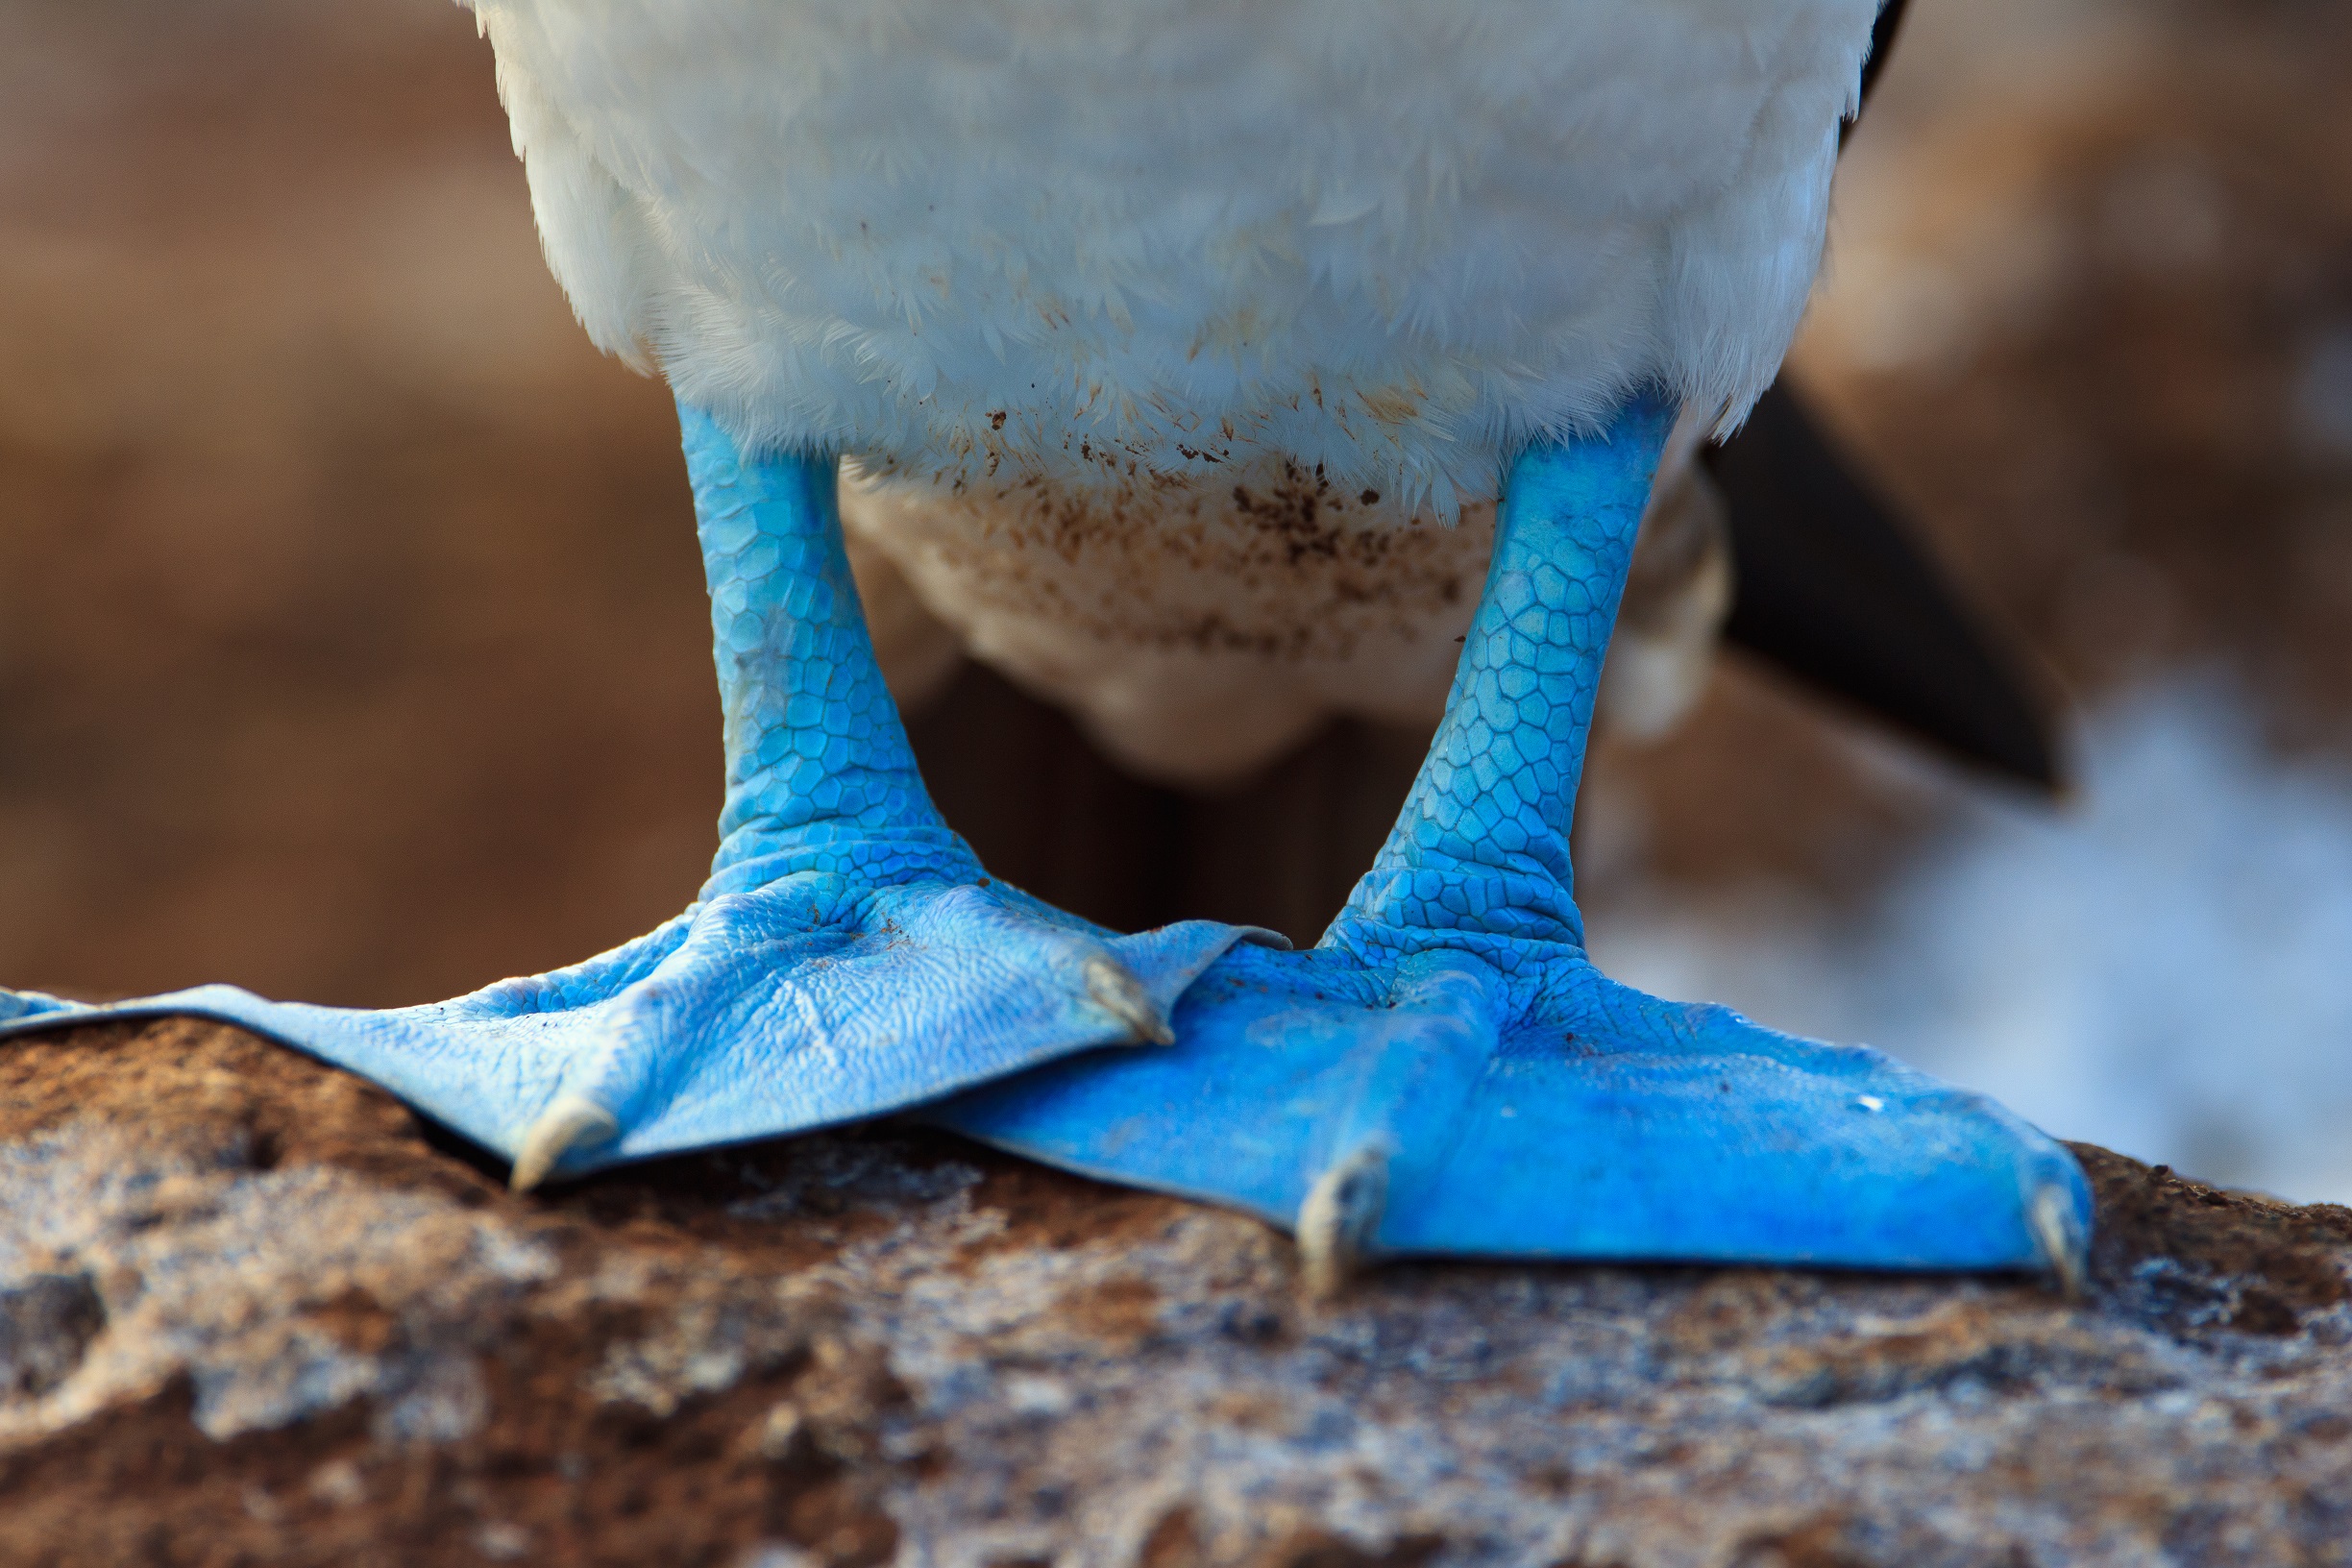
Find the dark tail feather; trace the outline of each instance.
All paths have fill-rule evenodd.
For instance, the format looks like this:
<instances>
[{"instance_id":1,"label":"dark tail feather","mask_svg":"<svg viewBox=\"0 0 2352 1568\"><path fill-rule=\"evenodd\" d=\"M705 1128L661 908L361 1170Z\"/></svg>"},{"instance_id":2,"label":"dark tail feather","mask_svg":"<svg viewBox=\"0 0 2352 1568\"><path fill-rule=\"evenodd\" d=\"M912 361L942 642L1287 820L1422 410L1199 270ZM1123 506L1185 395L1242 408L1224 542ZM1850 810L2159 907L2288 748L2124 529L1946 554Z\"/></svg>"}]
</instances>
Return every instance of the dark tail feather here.
<instances>
[{"instance_id":1,"label":"dark tail feather","mask_svg":"<svg viewBox=\"0 0 2352 1568\"><path fill-rule=\"evenodd\" d=\"M1888 62L1909 0L1886 0L1874 25L1870 51L1864 62L1860 82L1860 98L1865 105ZM1843 129L1842 135L1850 135L1856 121L1849 120Z\"/></svg>"},{"instance_id":2,"label":"dark tail feather","mask_svg":"<svg viewBox=\"0 0 2352 1568\"><path fill-rule=\"evenodd\" d=\"M1727 637L1802 680L1968 759L2049 790L2061 785L2049 716L2005 652L1887 506L1865 486L1783 382L1771 389L1737 436L1706 453L1705 463L1727 501L1736 574L1736 596Z\"/></svg>"}]
</instances>

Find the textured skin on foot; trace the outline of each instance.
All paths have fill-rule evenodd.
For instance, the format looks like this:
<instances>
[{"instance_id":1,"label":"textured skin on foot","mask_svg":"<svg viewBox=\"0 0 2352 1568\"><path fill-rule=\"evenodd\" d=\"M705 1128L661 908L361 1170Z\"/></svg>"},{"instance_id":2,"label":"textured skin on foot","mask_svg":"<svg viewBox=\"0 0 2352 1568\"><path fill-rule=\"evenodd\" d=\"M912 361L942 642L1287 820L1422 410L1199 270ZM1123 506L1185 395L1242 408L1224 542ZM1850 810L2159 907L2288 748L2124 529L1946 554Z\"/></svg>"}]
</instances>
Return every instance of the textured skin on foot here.
<instances>
[{"instance_id":1,"label":"textured skin on foot","mask_svg":"<svg viewBox=\"0 0 2352 1568\"><path fill-rule=\"evenodd\" d=\"M475 1140L523 1162L521 1181L702 1146L784 1134L899 1110L1080 1050L1164 1041L1177 997L1207 965L1247 932L1200 920L1131 937L1105 932L992 879L929 801L871 649L839 531L831 459L747 460L710 419L680 410L710 585L728 767L720 848L697 904L654 932L585 963L425 1007L365 1013L270 1001L217 985L100 1009L0 991L0 1034L108 1015L201 1014L240 1023L364 1074Z\"/></svg>"},{"instance_id":2,"label":"textured skin on foot","mask_svg":"<svg viewBox=\"0 0 2352 1568\"><path fill-rule=\"evenodd\" d=\"M719 825L722 841L703 897L759 886L795 871L816 871L891 883L921 878L970 884L986 878L968 846L945 825L929 798L873 651L837 521L835 462L810 458L749 462L709 416L681 404L680 417L709 593L724 728L726 793Z\"/></svg>"},{"instance_id":3,"label":"textured skin on foot","mask_svg":"<svg viewBox=\"0 0 2352 1568\"><path fill-rule=\"evenodd\" d=\"M1636 526L1672 410L1637 402L1601 440L1533 449L1515 466L1491 572L1436 740L1387 844L1321 943L1305 953L1236 950L1213 967L1178 1008L1173 1051L1059 1065L959 1098L932 1114L945 1125L1101 1177L1223 1201L1320 1237L1334 1174L1381 1163L1386 1193L1377 1217L1351 1219L1360 1252L1736 1261L1901 1268L2074 1268L2090 1230L2090 1191L2070 1155L1991 1101L1946 1086L1864 1047L1823 1044L1764 1030L1725 1008L1666 1002L1609 981L1589 963L1572 890L1568 831L1597 688Z\"/></svg>"}]
</instances>

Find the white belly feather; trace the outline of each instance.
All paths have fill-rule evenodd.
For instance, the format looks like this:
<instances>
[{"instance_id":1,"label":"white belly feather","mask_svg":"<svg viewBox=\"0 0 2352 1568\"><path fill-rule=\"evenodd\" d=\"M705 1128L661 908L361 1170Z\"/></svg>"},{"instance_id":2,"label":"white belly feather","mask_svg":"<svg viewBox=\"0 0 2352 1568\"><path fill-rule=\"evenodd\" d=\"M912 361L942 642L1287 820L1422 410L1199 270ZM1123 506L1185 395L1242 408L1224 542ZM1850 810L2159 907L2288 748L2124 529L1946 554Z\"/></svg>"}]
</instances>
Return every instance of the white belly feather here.
<instances>
[{"instance_id":1,"label":"white belly feather","mask_svg":"<svg viewBox=\"0 0 2352 1568\"><path fill-rule=\"evenodd\" d=\"M1200 649L1197 698L1251 677L1292 687L1274 746L1324 710L1394 696L1398 668L1450 665L1454 614L1442 585L1478 570L1446 546L1366 546L1345 587L1328 551L1294 557L1326 585L1285 596L1292 552L1243 536L1283 517L1239 500L1320 472L1335 537L1456 515L1495 496L1502 454L1532 434L1587 429L1638 385L1662 385L1710 416L1738 417L1773 378L1819 265L1838 117L1850 107L1877 0L478 0L551 264L599 345L648 365L753 445L846 452L864 475L850 517L985 653L1115 728L1185 706L1181 623L1225 625L1224 647ZM1305 619L1370 585L1376 609L1337 635ZM1165 532L1169 572L1140 538L1072 551L1074 537ZM1388 613L1437 597L1448 614Z\"/></svg>"}]
</instances>

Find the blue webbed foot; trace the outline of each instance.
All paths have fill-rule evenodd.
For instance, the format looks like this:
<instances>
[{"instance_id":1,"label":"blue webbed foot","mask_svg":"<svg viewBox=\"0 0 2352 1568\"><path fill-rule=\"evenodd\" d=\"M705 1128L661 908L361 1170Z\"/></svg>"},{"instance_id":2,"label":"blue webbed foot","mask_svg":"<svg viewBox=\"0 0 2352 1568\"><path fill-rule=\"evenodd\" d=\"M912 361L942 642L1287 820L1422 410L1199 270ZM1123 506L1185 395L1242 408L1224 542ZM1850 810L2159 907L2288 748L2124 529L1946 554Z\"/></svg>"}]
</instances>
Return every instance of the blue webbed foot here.
<instances>
[{"instance_id":1,"label":"blue webbed foot","mask_svg":"<svg viewBox=\"0 0 2352 1568\"><path fill-rule=\"evenodd\" d=\"M750 892L719 894L647 936L574 968L499 983L443 1004L364 1012L270 1001L230 986L209 986L101 1010L57 1006L9 1021L37 1027L94 1017L180 1013L220 1017L289 1042L380 1083L420 1110L513 1161L515 1186L527 1188L549 1175L851 1120L907 1107L1067 1053L1106 1044L1164 1044L1176 997L1236 938L1231 928L1196 921L1129 938L1100 932L1000 884L924 882L880 887L831 872L798 872Z\"/></svg>"},{"instance_id":2,"label":"blue webbed foot","mask_svg":"<svg viewBox=\"0 0 2352 1568\"><path fill-rule=\"evenodd\" d=\"M840 537L830 460L747 461L708 417L681 410L711 594L726 728L727 794L714 870L694 907L650 934L579 965L428 1006L368 1013L273 1001L216 985L96 1010L29 993L0 992L0 1035L99 1017L187 1013L233 1020L359 1072L513 1163L516 1186L663 1153L782 1134L896 1111L1080 1050L1121 1043L1164 1044L1177 997L1227 946L1258 933L1198 920L1138 936L1114 936L992 879L929 801L873 655Z\"/></svg>"},{"instance_id":3,"label":"blue webbed foot","mask_svg":"<svg viewBox=\"0 0 2352 1568\"><path fill-rule=\"evenodd\" d=\"M53 1022L97 1011L87 1005L39 992L0 989L0 1030L14 1025L33 1025L38 1022Z\"/></svg>"},{"instance_id":4,"label":"blue webbed foot","mask_svg":"<svg viewBox=\"0 0 2352 1568\"><path fill-rule=\"evenodd\" d=\"M1863 1047L1824 1044L1770 1032L1723 1008L1667 1003L1609 981L1589 963L1571 890L1566 833L1602 658L1669 410L1647 401L1629 407L1605 439L1535 448L1514 469L1485 594L1437 737L1387 845L1320 945L1302 953L1234 949L1179 1004L1175 1050L1061 1063L949 1101L932 1118L1024 1154L1114 1180L1222 1201L1297 1230L1311 1286L1328 1289L1360 1259L1415 1254L1774 1262L1878 1268L2048 1270L2078 1283L2092 1217L2087 1182L2067 1151L1993 1102L1950 1088Z\"/></svg>"},{"instance_id":5,"label":"blue webbed foot","mask_svg":"<svg viewBox=\"0 0 2352 1568\"><path fill-rule=\"evenodd\" d=\"M1470 951L1439 948L1391 962L1322 945L1300 953L1237 948L1213 967L1179 1004L1176 1049L1062 1063L950 1101L934 1119L1014 1151L1108 1179L1228 1203L1298 1232L1311 1287L1326 1291L1360 1261L1381 1256L1437 1255L1788 1263L1896 1269L2049 1269L2074 1279L2088 1239L2089 1192L2070 1155L1999 1107L1858 1046L1835 1046L1774 1033L1717 1006L1670 1004L1606 980L1579 952L1561 951L1511 978Z\"/></svg>"}]
</instances>

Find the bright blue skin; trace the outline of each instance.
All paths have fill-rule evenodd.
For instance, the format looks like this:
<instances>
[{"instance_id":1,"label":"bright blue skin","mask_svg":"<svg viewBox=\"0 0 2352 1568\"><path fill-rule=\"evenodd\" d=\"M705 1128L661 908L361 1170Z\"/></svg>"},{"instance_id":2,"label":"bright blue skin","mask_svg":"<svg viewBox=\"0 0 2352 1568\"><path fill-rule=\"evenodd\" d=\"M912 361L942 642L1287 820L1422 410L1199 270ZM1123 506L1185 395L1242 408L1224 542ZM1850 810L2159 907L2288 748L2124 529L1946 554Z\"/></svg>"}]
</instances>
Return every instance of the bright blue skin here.
<instances>
[{"instance_id":1,"label":"bright blue skin","mask_svg":"<svg viewBox=\"0 0 2352 1568\"><path fill-rule=\"evenodd\" d=\"M571 968L496 984L452 1002L373 1013L275 1002L213 985L99 1010L0 992L0 1017L20 1015L19 1028L106 1014L192 1013L233 1020L358 1072L481 1144L514 1159L533 1122L564 1092L582 1095L612 1116L613 1136L569 1150L562 1172L863 1118L922 1103L1074 1051L1133 1041L1134 1024L1097 1000L1089 962L1131 976L1159 1020L1208 964L1247 932L1203 920L1116 937L993 880L931 804L877 663L844 549L830 458L747 462L707 415L680 409L712 605L725 727L727 786L714 868L694 906L649 935Z\"/></svg>"},{"instance_id":2,"label":"bright blue skin","mask_svg":"<svg viewBox=\"0 0 2352 1568\"><path fill-rule=\"evenodd\" d=\"M729 772L720 850L698 904L649 936L579 966L432 1006L371 1013L275 1003L219 985L102 1009L0 991L0 1035L120 1014L196 1013L239 1022L357 1071L511 1159L552 1106L591 1106L610 1118L560 1146L562 1173L930 1105L930 1119L1048 1162L1123 1182L1200 1196L1292 1224L1329 1172L1379 1170L1386 1201L1358 1202L1356 1251L1779 1262L1899 1268L2030 1268L2077 1260L2091 1216L2088 1185L2065 1151L2004 1111L1867 1051L1781 1037L1721 1008L1666 1003L1608 981L1585 958L1567 838L1602 663L1671 408L1647 399L1629 405L1602 439L1535 446L1514 467L1485 593L1435 742L1387 845L1318 947L1299 954L1241 942L1263 934L1202 921L1116 937L992 880L929 802L873 656L840 538L831 460L747 461L708 418L681 409L713 604ZM1096 1051L1137 1041L1172 1012L1176 1045Z\"/></svg>"},{"instance_id":3,"label":"bright blue skin","mask_svg":"<svg viewBox=\"0 0 2352 1568\"><path fill-rule=\"evenodd\" d=\"M1386 845L1317 947L1300 953L1238 947L1214 966L1179 1004L1175 1049L1073 1060L957 1098L931 1119L1029 1156L1112 1180L1208 1198L1291 1224L1319 1178L1368 1153L1385 1168L1385 1197L1362 1253L1740 1261L1899 1268L2077 1268L2092 1216L2089 1187L2071 1155L2000 1107L1857 1046L1828 1045L1762 1029L1724 1007L1668 1003L1610 981L1591 965L1573 894L1568 835L1599 679L1650 484L1674 411L1649 400L1628 406L1604 439L1531 448L1513 468L1487 582L1436 737Z\"/></svg>"}]
</instances>

